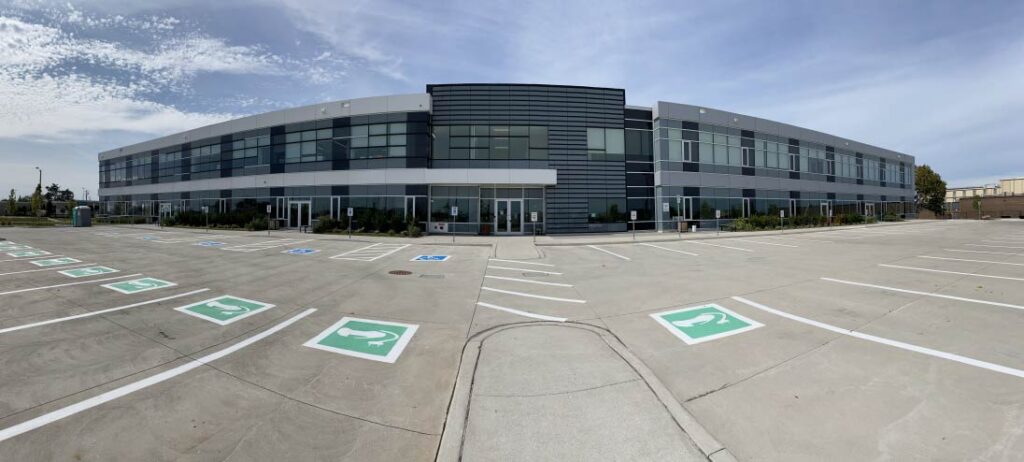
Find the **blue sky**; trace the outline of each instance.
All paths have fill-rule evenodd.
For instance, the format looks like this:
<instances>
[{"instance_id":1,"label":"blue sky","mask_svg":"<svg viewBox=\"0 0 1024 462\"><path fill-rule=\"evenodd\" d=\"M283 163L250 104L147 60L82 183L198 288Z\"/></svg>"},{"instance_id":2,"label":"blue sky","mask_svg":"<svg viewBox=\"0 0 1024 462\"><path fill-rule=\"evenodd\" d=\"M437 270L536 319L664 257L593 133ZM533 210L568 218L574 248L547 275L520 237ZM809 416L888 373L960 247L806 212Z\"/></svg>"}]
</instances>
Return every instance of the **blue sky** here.
<instances>
[{"instance_id":1,"label":"blue sky","mask_svg":"<svg viewBox=\"0 0 1024 462\"><path fill-rule=\"evenodd\" d=\"M96 197L97 152L234 117L322 101L374 95L423 92L427 83L464 82L523 82L625 87L629 104L650 105L660 100L702 105L787 122L915 155L920 163L931 164L953 186L992 182L1002 177L1024 176L1024 150L1019 139L1024 130L1024 2L863 1L705 2L504 1L406 2L322 0L118 0L67 2L0 0L0 189L28 194L36 183L35 165L44 169L44 183L57 182L81 194L83 187Z\"/></svg>"}]
</instances>

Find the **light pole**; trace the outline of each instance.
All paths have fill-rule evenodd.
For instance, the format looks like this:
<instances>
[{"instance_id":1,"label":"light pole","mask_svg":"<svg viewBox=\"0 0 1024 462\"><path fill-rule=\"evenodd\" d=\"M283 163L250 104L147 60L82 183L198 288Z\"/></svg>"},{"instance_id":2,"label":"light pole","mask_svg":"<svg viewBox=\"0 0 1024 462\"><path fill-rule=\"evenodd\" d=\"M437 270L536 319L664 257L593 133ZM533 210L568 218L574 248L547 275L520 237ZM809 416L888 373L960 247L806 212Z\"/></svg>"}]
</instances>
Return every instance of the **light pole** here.
<instances>
[{"instance_id":1,"label":"light pole","mask_svg":"<svg viewBox=\"0 0 1024 462\"><path fill-rule=\"evenodd\" d=\"M40 167L36 166L35 169L39 171L39 179L38 184L41 189L42 179L42 171Z\"/></svg>"}]
</instances>

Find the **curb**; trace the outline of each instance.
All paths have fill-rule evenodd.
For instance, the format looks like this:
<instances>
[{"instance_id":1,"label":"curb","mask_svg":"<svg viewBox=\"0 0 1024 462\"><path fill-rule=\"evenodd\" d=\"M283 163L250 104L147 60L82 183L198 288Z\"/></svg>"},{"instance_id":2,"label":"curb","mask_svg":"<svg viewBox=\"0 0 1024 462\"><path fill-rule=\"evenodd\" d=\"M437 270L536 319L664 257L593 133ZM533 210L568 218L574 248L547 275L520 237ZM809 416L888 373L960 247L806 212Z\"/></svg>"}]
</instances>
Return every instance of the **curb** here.
<instances>
[{"instance_id":1,"label":"curb","mask_svg":"<svg viewBox=\"0 0 1024 462\"><path fill-rule=\"evenodd\" d=\"M628 244L650 242L675 242L689 240L710 240L743 237L774 236L781 236L818 233L825 233L845 230L865 228L879 228L914 225L917 223L907 223L903 224L887 224L839 226L815 228L801 228L783 232L776 230L756 231L724 232L720 235L708 236L701 236L697 233L686 233L695 236L682 238L678 237L672 238L666 237L660 238L633 240L613 240L586 242L569 242L563 243L559 242L545 243L539 242L533 245L540 247L554 247L567 246ZM676 234L666 232L665 234Z\"/></svg>"},{"instance_id":2,"label":"curb","mask_svg":"<svg viewBox=\"0 0 1024 462\"><path fill-rule=\"evenodd\" d=\"M511 329L544 325L582 329L595 333L624 361L637 373L683 432L703 454L709 460L715 462L730 462L738 460L697 421L695 417L685 409L649 368L626 348L624 344L610 331L594 325L570 321L564 323L540 321L509 324L494 327L475 334L465 343L456 380L436 456L435 462L456 462L462 460L462 446L465 434L473 383L483 341L494 334Z\"/></svg>"}]
</instances>

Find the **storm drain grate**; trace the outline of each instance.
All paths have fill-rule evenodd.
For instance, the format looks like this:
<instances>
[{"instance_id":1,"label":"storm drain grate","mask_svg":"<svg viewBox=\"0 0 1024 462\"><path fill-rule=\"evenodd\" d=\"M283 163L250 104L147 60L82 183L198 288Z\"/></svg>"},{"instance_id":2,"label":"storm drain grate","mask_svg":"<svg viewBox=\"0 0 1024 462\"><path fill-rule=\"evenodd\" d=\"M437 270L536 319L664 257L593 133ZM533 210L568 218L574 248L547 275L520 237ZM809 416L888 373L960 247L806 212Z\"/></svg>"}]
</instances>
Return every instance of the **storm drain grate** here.
<instances>
[{"instance_id":1,"label":"storm drain grate","mask_svg":"<svg viewBox=\"0 0 1024 462\"><path fill-rule=\"evenodd\" d=\"M411 271L403 270L393 270L388 273L389 274L394 275L398 275L402 276L407 275L411 275L412 273Z\"/></svg>"},{"instance_id":2,"label":"storm drain grate","mask_svg":"<svg viewBox=\"0 0 1024 462\"><path fill-rule=\"evenodd\" d=\"M422 278L433 279L444 279L445 276L442 274L422 274L418 277Z\"/></svg>"}]
</instances>

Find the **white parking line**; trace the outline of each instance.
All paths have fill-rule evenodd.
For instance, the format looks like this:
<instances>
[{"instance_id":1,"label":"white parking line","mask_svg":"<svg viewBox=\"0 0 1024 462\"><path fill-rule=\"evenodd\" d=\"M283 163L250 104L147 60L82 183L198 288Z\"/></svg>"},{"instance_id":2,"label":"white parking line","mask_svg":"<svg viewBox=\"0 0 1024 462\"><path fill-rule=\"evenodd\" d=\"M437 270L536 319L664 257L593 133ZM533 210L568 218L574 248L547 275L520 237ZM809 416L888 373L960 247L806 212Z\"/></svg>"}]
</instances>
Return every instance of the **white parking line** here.
<instances>
[{"instance_id":1,"label":"white parking line","mask_svg":"<svg viewBox=\"0 0 1024 462\"><path fill-rule=\"evenodd\" d=\"M992 301L973 299L962 297L925 292L884 286L837 279L822 277L820 279L826 281L850 285L873 288L878 289L924 296L947 299L966 302L1024 310L1024 306Z\"/></svg>"},{"instance_id":2,"label":"white parking line","mask_svg":"<svg viewBox=\"0 0 1024 462\"><path fill-rule=\"evenodd\" d=\"M705 245L724 248L741 251L754 252L753 250L749 249L730 246L718 244L714 244L705 242L691 241L684 241L691 244Z\"/></svg>"},{"instance_id":3,"label":"white parking line","mask_svg":"<svg viewBox=\"0 0 1024 462\"><path fill-rule=\"evenodd\" d=\"M925 268L898 265L880 264L878 266L890 268L912 270L918 271L951 274L968 276L1018 281L1024 281L1024 278L1008 277L1005 276L989 275L974 273L950 271Z\"/></svg>"},{"instance_id":4,"label":"white parking line","mask_svg":"<svg viewBox=\"0 0 1024 462\"><path fill-rule=\"evenodd\" d=\"M489 261L493 261L511 263L526 264L531 265L551 267L555 267L556 265L551 264L531 262L516 260L511 260L494 258L490 258Z\"/></svg>"},{"instance_id":5,"label":"white parking line","mask_svg":"<svg viewBox=\"0 0 1024 462\"><path fill-rule=\"evenodd\" d=\"M965 244L963 245L975 247L998 248L1020 249L1024 249L1024 247L1018 246L991 245L979 244Z\"/></svg>"},{"instance_id":6,"label":"white parking line","mask_svg":"<svg viewBox=\"0 0 1024 462\"><path fill-rule=\"evenodd\" d=\"M42 259L49 259L58 257L62 257L65 255L45 255L47 256L26 257L0 260L0 262L7 262L28 261Z\"/></svg>"},{"instance_id":7,"label":"white parking line","mask_svg":"<svg viewBox=\"0 0 1024 462\"><path fill-rule=\"evenodd\" d=\"M735 295L732 299L766 312L798 322L834 332L839 334L874 342L959 363L1017 377L1024 378L1024 371L955 354L902 342L839 327L791 314L749 300Z\"/></svg>"},{"instance_id":8,"label":"white parking line","mask_svg":"<svg viewBox=\"0 0 1024 462\"><path fill-rule=\"evenodd\" d=\"M586 303L585 300L554 297L518 292L486 287L481 287L481 289L493 292L530 298L542 299L546 300L582 304Z\"/></svg>"},{"instance_id":9,"label":"white parking line","mask_svg":"<svg viewBox=\"0 0 1024 462\"><path fill-rule=\"evenodd\" d=\"M517 282L560 287L574 287L570 284L549 282L532 280L497 276L485 275L484 278Z\"/></svg>"},{"instance_id":10,"label":"white parking line","mask_svg":"<svg viewBox=\"0 0 1024 462\"><path fill-rule=\"evenodd\" d=\"M766 245L781 246L783 247L798 248L799 246L787 244L776 243L766 242L742 238L733 240L739 241L759 244Z\"/></svg>"},{"instance_id":11,"label":"white parking line","mask_svg":"<svg viewBox=\"0 0 1024 462\"><path fill-rule=\"evenodd\" d=\"M995 261L982 260L964 259L944 257L931 256L919 255L918 258L932 259L939 260L957 261L970 262L992 264L1006 265L1019 266L1024 266L1024 263L1001 262Z\"/></svg>"},{"instance_id":12,"label":"white parking line","mask_svg":"<svg viewBox=\"0 0 1024 462\"><path fill-rule=\"evenodd\" d=\"M283 329L316 311L316 309L310 308L262 332L221 350L204 356L168 370L138 381L131 383L82 401L56 410L7 428L0 430L0 442L60 420L167 380L229 355L271 335Z\"/></svg>"},{"instance_id":13,"label":"white parking line","mask_svg":"<svg viewBox=\"0 0 1024 462\"><path fill-rule=\"evenodd\" d=\"M22 289L4 292L0 292L0 295L6 295L27 292L32 291L71 286L85 284L89 284L114 280L137 276L141 276L143 273L137 273L135 274L125 275L102 279L76 282L55 285Z\"/></svg>"},{"instance_id":14,"label":"white parking line","mask_svg":"<svg viewBox=\"0 0 1024 462\"><path fill-rule=\"evenodd\" d=\"M504 307L483 302L477 302L477 305L522 316L549 321L564 322L568 319L566 318L557 317L540 314L532 313L511 308Z\"/></svg>"},{"instance_id":15,"label":"white parking line","mask_svg":"<svg viewBox=\"0 0 1024 462\"><path fill-rule=\"evenodd\" d=\"M82 263L80 264L76 264L69 266L60 266L51 268L47 268L39 269L18 271L5 273L0 273L0 276L12 275L17 274L39 272L44 271L48 271L63 270L77 268L92 265L95 263Z\"/></svg>"},{"instance_id":16,"label":"white parking line","mask_svg":"<svg viewBox=\"0 0 1024 462\"><path fill-rule=\"evenodd\" d=\"M237 245L228 247L221 247L221 250L241 252L252 252L265 250L273 248L297 244L311 241L312 239L299 240L295 239L280 239L273 241L265 241L254 243Z\"/></svg>"},{"instance_id":17,"label":"white parking line","mask_svg":"<svg viewBox=\"0 0 1024 462\"><path fill-rule=\"evenodd\" d=\"M330 257L332 259L360 261L371 262L394 253L409 246L410 244L377 243L365 247L353 250L337 255Z\"/></svg>"},{"instance_id":18,"label":"white parking line","mask_svg":"<svg viewBox=\"0 0 1024 462\"><path fill-rule=\"evenodd\" d=\"M189 292L123 306L99 310L71 316L65 317L0 329L0 334L62 322L77 319L94 316L107 313L146 305L205 292L211 289L205 288Z\"/></svg>"},{"instance_id":19,"label":"white parking line","mask_svg":"<svg viewBox=\"0 0 1024 462\"><path fill-rule=\"evenodd\" d=\"M523 268L506 267L500 266L489 265L486 269L494 269L515 271L532 272L553 275L561 275L564 273L531 269Z\"/></svg>"},{"instance_id":20,"label":"white parking line","mask_svg":"<svg viewBox=\"0 0 1024 462\"><path fill-rule=\"evenodd\" d=\"M594 245L587 245L587 247L603 252L624 260L628 261L632 260L628 257L626 257L599 247L598 247Z\"/></svg>"},{"instance_id":21,"label":"white parking line","mask_svg":"<svg viewBox=\"0 0 1024 462\"><path fill-rule=\"evenodd\" d=\"M987 251L979 250L970 250L948 249L942 249L950 252L975 253L992 254L998 255L1015 256L1024 256L1024 253L1016 252L1018 253L1010 252Z\"/></svg>"},{"instance_id":22,"label":"white parking line","mask_svg":"<svg viewBox=\"0 0 1024 462\"><path fill-rule=\"evenodd\" d=\"M679 250L669 248L660 246L654 244L646 243L642 243L638 244L641 245L656 248L667 251L688 255L693 256L699 256L698 254L690 252Z\"/></svg>"}]
</instances>

